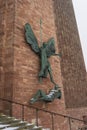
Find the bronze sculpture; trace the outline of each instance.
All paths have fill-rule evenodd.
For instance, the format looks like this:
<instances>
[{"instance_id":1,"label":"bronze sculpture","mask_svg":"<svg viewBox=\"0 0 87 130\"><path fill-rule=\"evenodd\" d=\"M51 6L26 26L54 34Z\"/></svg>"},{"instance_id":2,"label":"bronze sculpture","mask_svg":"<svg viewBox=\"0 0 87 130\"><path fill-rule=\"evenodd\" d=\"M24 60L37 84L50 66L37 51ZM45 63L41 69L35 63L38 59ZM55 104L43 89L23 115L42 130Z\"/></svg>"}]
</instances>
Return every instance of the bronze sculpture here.
<instances>
[{"instance_id":1,"label":"bronze sculpture","mask_svg":"<svg viewBox=\"0 0 87 130\"><path fill-rule=\"evenodd\" d=\"M50 94L47 94L41 90L38 90L34 96L33 95L33 99L32 97L29 102L32 104L38 101L45 101L47 103L54 101L54 99L58 99L56 98L61 99L61 91L60 91L58 86L56 84L55 87L52 89L51 90L49 93Z\"/></svg>"},{"instance_id":2,"label":"bronze sculpture","mask_svg":"<svg viewBox=\"0 0 87 130\"><path fill-rule=\"evenodd\" d=\"M56 85L56 83L55 83L53 78L50 64L48 60L49 57L53 55L55 56L56 55L60 56L60 54L55 54L55 48L54 44L55 44L54 38L50 38L47 42L43 42L41 47L38 46L38 43L37 38L36 38L34 33L29 23L26 23L25 26L25 35L27 43L31 46L32 50L40 57L41 61L41 69L39 73L39 80L42 81L42 78L46 78L49 72L50 79L53 84Z\"/></svg>"},{"instance_id":3,"label":"bronze sculpture","mask_svg":"<svg viewBox=\"0 0 87 130\"><path fill-rule=\"evenodd\" d=\"M53 89L49 92L50 93L46 95L45 92L41 91L43 90L38 90L34 96L32 96L34 97L30 99L30 103L33 103L40 100L40 101L44 101L48 103L48 102L52 102L53 100L57 98L60 99L61 97L61 89L60 91L58 86L54 81L52 74L51 65L50 67L50 62L48 60L49 57L53 55L55 56L59 55L57 56L60 56L60 54L55 54L55 48L54 44L55 44L54 38L50 38L47 42L43 42L40 48L38 45L38 42L36 37L29 23L26 23L25 26L25 35L26 41L28 44L29 45L30 45L33 51L39 56L41 60L40 65L41 63L41 69L38 76L39 76L39 80L42 81L42 79L47 77L48 73L49 73L50 78L51 82L55 85Z\"/></svg>"}]
</instances>

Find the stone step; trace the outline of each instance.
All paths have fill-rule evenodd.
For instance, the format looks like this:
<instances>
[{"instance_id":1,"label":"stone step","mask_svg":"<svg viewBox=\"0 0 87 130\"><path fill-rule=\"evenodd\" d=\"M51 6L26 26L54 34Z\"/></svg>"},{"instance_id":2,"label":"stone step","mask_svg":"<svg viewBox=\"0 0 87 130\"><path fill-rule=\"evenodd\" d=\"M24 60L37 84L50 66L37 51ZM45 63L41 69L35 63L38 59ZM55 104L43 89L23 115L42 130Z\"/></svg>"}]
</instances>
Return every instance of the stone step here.
<instances>
[{"instance_id":1,"label":"stone step","mask_svg":"<svg viewBox=\"0 0 87 130\"><path fill-rule=\"evenodd\" d=\"M3 122L3 123L9 121L11 121L15 119L14 117L11 117L0 114L0 123Z\"/></svg>"},{"instance_id":2,"label":"stone step","mask_svg":"<svg viewBox=\"0 0 87 130\"><path fill-rule=\"evenodd\" d=\"M42 127L35 127L30 130L42 130Z\"/></svg>"},{"instance_id":3,"label":"stone step","mask_svg":"<svg viewBox=\"0 0 87 130\"><path fill-rule=\"evenodd\" d=\"M5 120L1 122L0 123L1 124L12 124L14 121L14 123L18 123L22 120L9 119L11 120L6 119L8 120Z\"/></svg>"},{"instance_id":4,"label":"stone step","mask_svg":"<svg viewBox=\"0 0 87 130\"><path fill-rule=\"evenodd\" d=\"M29 123L28 122L19 120L13 117L10 117L3 114L0 114L0 130L42 130L42 127L40 126L36 127L38 126L35 126L35 124Z\"/></svg>"},{"instance_id":5,"label":"stone step","mask_svg":"<svg viewBox=\"0 0 87 130\"><path fill-rule=\"evenodd\" d=\"M21 127L21 125L18 129L17 127L17 130L21 130L32 129L34 126L34 124L29 124L29 123L26 125Z\"/></svg>"}]
</instances>

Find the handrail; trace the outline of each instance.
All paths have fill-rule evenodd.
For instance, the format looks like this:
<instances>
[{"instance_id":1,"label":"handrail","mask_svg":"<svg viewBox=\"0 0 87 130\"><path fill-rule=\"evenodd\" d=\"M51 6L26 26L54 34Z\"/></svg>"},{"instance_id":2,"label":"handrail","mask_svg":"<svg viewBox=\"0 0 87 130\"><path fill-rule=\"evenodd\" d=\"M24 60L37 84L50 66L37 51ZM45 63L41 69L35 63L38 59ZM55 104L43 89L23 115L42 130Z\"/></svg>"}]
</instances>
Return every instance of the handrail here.
<instances>
[{"instance_id":1,"label":"handrail","mask_svg":"<svg viewBox=\"0 0 87 130\"><path fill-rule=\"evenodd\" d=\"M10 100L4 98L0 98L0 100L8 102L13 104L17 104L21 106L22 106L22 120L24 120L24 107L28 107L27 108L31 107L31 108L36 110L36 123L38 127L38 111L41 111L46 112L52 115L52 130L54 130L54 126L53 121L54 123L53 119L53 115L55 115L63 117L68 118L70 127L70 130L71 130L71 127L70 120L75 120L83 122L85 121L74 117L62 114L51 111L41 108L39 108L35 106L28 104L30 105L24 104Z\"/></svg>"},{"instance_id":2,"label":"handrail","mask_svg":"<svg viewBox=\"0 0 87 130\"><path fill-rule=\"evenodd\" d=\"M11 103L14 103L22 106L31 107L35 109L37 109L41 111L42 111L56 115L64 117L69 118L80 121L84 121L83 120L73 117L62 114L50 111L40 108L37 107L32 105L28 105L20 103L6 99L2 98L0 98L0 100L7 101Z\"/></svg>"}]
</instances>

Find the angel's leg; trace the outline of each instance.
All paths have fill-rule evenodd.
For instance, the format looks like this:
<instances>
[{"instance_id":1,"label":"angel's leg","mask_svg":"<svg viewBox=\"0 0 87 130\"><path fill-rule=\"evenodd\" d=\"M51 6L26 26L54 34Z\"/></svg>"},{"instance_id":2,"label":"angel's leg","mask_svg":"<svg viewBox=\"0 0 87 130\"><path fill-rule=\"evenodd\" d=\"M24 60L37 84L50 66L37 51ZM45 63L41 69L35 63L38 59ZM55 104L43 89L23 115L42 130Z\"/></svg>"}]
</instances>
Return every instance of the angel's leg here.
<instances>
[{"instance_id":1,"label":"angel's leg","mask_svg":"<svg viewBox=\"0 0 87 130\"><path fill-rule=\"evenodd\" d=\"M42 78L46 77L45 76L45 72L47 65L48 67L48 62L46 52L47 51L43 48L41 48L41 69L39 73L39 78L41 82Z\"/></svg>"},{"instance_id":2,"label":"angel's leg","mask_svg":"<svg viewBox=\"0 0 87 130\"><path fill-rule=\"evenodd\" d=\"M49 66L48 70L51 82L55 85L57 84L54 82L54 81L52 73L51 66Z\"/></svg>"}]
</instances>

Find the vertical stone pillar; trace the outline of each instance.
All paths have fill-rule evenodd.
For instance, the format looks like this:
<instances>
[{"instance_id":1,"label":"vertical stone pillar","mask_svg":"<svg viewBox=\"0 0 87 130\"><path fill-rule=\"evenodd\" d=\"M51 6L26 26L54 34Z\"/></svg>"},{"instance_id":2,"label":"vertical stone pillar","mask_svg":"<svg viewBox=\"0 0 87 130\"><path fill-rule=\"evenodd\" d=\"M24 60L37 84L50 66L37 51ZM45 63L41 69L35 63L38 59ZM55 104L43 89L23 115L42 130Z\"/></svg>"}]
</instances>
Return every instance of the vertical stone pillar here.
<instances>
[{"instance_id":1,"label":"vertical stone pillar","mask_svg":"<svg viewBox=\"0 0 87 130\"><path fill-rule=\"evenodd\" d=\"M65 0L67 1L61 0L54 0L54 5L55 19L57 30L56 29L57 34L59 49L61 52L62 53L61 68L63 79L64 92L65 98L66 107L68 108L72 108L83 107L87 106L87 88L86 77L86 73L84 61L83 57L82 50L78 33L77 25L76 22L73 7L72 0Z\"/></svg>"},{"instance_id":2,"label":"vertical stone pillar","mask_svg":"<svg viewBox=\"0 0 87 130\"><path fill-rule=\"evenodd\" d=\"M13 53L14 53L13 49L14 35L13 37L14 33L14 20L15 12L14 14L15 9L14 2L15 4L14 0L0 0L0 97L12 100L12 95L13 91L12 93L13 87L13 64L14 60ZM7 112L8 112L11 107L10 104L6 104L6 102L4 106Z\"/></svg>"}]
</instances>

